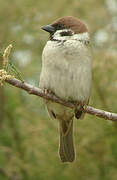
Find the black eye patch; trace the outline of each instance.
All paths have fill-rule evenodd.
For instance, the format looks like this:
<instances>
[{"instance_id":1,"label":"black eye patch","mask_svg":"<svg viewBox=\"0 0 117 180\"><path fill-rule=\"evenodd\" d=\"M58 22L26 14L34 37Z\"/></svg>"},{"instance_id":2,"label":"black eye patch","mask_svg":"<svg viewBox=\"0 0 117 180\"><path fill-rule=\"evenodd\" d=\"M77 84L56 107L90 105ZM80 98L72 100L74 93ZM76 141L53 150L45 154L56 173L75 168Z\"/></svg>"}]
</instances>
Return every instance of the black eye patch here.
<instances>
[{"instance_id":1,"label":"black eye patch","mask_svg":"<svg viewBox=\"0 0 117 180\"><path fill-rule=\"evenodd\" d=\"M72 32L70 31L64 31L59 34L62 36L72 36Z\"/></svg>"}]
</instances>

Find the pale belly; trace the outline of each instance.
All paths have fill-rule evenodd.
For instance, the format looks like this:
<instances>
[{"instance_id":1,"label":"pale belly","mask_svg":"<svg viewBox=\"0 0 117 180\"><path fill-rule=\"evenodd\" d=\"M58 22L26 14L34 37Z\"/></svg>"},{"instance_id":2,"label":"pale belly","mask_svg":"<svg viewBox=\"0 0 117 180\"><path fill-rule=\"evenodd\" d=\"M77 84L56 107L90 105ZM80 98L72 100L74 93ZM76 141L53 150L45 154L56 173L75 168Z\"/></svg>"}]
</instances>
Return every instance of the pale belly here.
<instances>
[{"instance_id":1,"label":"pale belly","mask_svg":"<svg viewBox=\"0 0 117 180\"><path fill-rule=\"evenodd\" d=\"M74 101L84 101L88 102L90 94L91 86L91 70L90 63L86 65L82 65L84 64L78 66L77 64L67 64L67 65L62 67L56 64L55 66L52 66L48 68L44 67L43 68L40 79L40 88L45 88L50 90L56 94L59 97L66 100L70 99Z\"/></svg>"}]
</instances>

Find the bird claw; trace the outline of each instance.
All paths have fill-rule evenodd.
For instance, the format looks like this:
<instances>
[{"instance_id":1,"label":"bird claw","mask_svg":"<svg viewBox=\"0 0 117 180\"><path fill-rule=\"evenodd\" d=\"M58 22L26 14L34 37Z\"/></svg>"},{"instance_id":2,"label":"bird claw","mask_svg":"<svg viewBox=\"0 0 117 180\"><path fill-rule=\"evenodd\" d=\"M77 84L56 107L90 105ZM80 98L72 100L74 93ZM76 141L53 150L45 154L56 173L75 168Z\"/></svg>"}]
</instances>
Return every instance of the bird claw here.
<instances>
[{"instance_id":1,"label":"bird claw","mask_svg":"<svg viewBox=\"0 0 117 180\"><path fill-rule=\"evenodd\" d=\"M47 94L55 94L50 90L45 88L44 90L43 88L44 93Z\"/></svg>"},{"instance_id":2,"label":"bird claw","mask_svg":"<svg viewBox=\"0 0 117 180\"><path fill-rule=\"evenodd\" d=\"M84 102L79 101L79 103L78 101L75 105L77 106L75 106L75 110L74 113L75 111L75 116L78 120L79 118L83 119L81 118L86 105L86 103Z\"/></svg>"},{"instance_id":3,"label":"bird claw","mask_svg":"<svg viewBox=\"0 0 117 180\"><path fill-rule=\"evenodd\" d=\"M84 101L80 102L82 101L78 101L76 104L77 109L81 111L83 111L85 109L86 105L86 103Z\"/></svg>"}]
</instances>

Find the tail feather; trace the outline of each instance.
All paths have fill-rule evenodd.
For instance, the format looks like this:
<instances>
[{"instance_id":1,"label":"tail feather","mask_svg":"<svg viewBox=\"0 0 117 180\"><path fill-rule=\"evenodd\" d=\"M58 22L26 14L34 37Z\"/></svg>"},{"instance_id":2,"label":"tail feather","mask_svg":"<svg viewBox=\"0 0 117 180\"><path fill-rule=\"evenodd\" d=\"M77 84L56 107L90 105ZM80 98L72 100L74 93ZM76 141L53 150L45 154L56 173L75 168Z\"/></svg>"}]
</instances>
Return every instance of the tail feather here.
<instances>
[{"instance_id":1,"label":"tail feather","mask_svg":"<svg viewBox=\"0 0 117 180\"><path fill-rule=\"evenodd\" d=\"M60 138L59 153L60 157L62 162L73 162L75 158L75 154L73 140L73 120L70 120L69 124L66 127L66 123L65 120L63 124L63 122L61 123L60 124ZM66 130L66 133L63 131Z\"/></svg>"}]
</instances>

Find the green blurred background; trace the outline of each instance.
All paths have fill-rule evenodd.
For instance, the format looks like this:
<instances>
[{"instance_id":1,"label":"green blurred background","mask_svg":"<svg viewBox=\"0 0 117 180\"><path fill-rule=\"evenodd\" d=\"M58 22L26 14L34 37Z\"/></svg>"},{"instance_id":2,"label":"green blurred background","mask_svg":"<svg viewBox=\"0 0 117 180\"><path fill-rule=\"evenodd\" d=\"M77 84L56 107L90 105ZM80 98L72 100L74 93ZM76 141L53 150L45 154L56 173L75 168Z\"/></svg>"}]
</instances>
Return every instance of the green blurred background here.
<instances>
[{"instance_id":1,"label":"green blurred background","mask_svg":"<svg viewBox=\"0 0 117 180\"><path fill-rule=\"evenodd\" d=\"M58 123L49 119L42 99L38 97L29 95L25 92L6 83L5 86L0 88L0 180L57 180L113 180L117 180L117 124L110 121L106 121L91 115L86 115L84 120L75 120L74 125L74 131L76 150L76 162L69 164L62 164L58 157ZM13 43L13 48L10 57L11 62L15 64L21 72L25 80L33 85L38 86L41 67L41 58L42 50L48 38L48 34L40 30L40 26L50 23L57 18L68 15L75 16L83 20L88 25L91 38L91 45L93 60L93 80L92 93L90 101L91 106L117 113L117 0L53 0L40 0L36 1L32 0L0 0L0 51L2 52L9 44Z\"/></svg>"}]
</instances>

